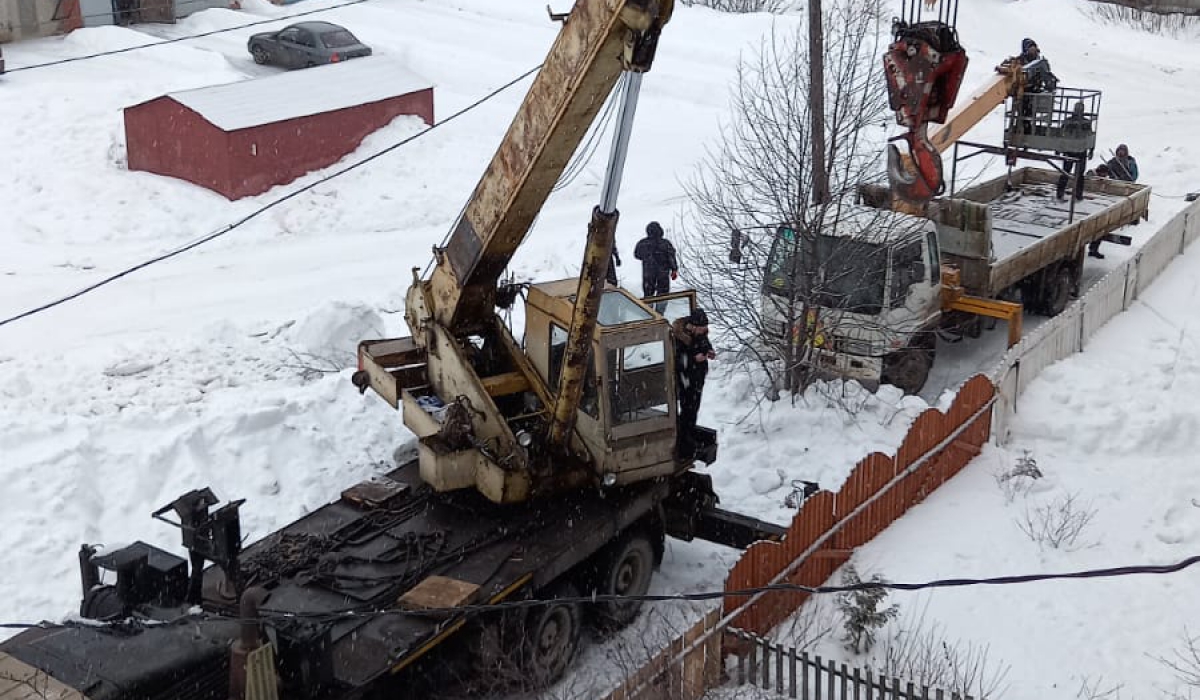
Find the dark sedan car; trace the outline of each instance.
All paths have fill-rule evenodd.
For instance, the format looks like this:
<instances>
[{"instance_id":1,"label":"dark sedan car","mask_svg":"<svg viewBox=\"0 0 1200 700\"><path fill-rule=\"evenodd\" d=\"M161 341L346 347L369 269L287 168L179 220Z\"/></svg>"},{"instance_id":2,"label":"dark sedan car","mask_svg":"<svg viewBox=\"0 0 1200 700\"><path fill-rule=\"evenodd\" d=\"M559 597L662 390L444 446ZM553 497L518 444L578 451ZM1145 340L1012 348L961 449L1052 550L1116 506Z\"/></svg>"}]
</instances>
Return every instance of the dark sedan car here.
<instances>
[{"instance_id":1,"label":"dark sedan car","mask_svg":"<svg viewBox=\"0 0 1200 700\"><path fill-rule=\"evenodd\" d=\"M290 68L303 68L371 55L371 48L361 43L352 33L342 27L328 22L304 22L289 26L279 31L256 34L248 40L248 48L256 63L264 65L269 64Z\"/></svg>"}]
</instances>

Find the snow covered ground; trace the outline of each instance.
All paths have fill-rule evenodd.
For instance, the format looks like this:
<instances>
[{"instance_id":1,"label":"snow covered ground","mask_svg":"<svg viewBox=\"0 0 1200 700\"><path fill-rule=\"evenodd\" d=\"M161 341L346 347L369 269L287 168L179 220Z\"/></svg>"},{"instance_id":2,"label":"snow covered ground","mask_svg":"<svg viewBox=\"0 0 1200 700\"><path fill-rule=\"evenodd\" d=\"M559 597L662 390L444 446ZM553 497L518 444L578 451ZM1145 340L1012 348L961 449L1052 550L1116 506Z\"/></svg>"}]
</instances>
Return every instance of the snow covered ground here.
<instances>
[{"instance_id":1,"label":"snow covered ground","mask_svg":"<svg viewBox=\"0 0 1200 700\"><path fill-rule=\"evenodd\" d=\"M78 604L75 552L81 542L147 541L175 549L176 531L150 522L149 513L188 489L210 486L224 499L246 497L245 532L254 539L324 502L387 462L410 439L393 411L352 389L345 368L358 338L405 333L399 310L412 266L424 267L479 177L528 85L523 83L454 122L372 163L287 202L213 243L47 312L0 328L0 544L10 560L0 587L0 621L62 618ZM1022 405L1015 449L1033 449L1054 492L1089 488L1102 503L1094 525L1100 545L1067 555L998 539L1010 528L1011 510L960 505L920 526L908 524L943 500L996 499L989 471L1015 454L993 450L861 555L895 579L1019 571L1164 556L1193 537L1183 457L1194 450L1184 399L1190 391L1191 341L1185 336L1190 254L1146 297L1143 322L1118 320L1106 334L1118 355L1106 364L1096 349L1047 373ZM0 217L0 318L11 316L215 230L329 171L236 203L185 182L125 170L121 108L169 92L263 75L244 50L254 27L180 43L0 76ZM1100 152L1127 141L1155 191L1172 197L1200 187L1200 146L1190 132L1200 114L1198 38L1156 37L1092 21L1082 0L979 0L962 6L959 31L971 54L968 91L1027 35L1035 36L1065 84L1105 89ZM651 218L670 226L683 206L681 186L728 114L728 88L738 62L773 25L785 31L800 25L800 16L730 15L681 6L664 36L654 70L646 80L622 193L618 246L628 252ZM757 405L748 378L712 378L701 420L720 429L722 458L711 470L725 506L782 522L792 479L811 479L833 489L862 455L893 449L924 402L890 393L850 396L854 414L814 393L793 404ZM435 110L442 119L541 62L556 32L540 3L373 1L320 15L350 28L379 53L401 60L436 85ZM969 592L937 618L988 638L1021 679L1087 672L1104 662L1150 673L1141 652L1160 653L1179 625L1160 622L1186 601L1155 609L1148 589L1088 587L1081 594L1008 588L1024 607L1002 613ZM603 156L549 201L511 268L521 278L571 277L577 268L586 221L603 177ZM87 29L59 38L5 45L8 68L123 47L230 26L332 2L316 0L281 8L254 0L241 12L210 9L171 27ZM655 591L716 590L737 553L711 545L672 543ZM1003 327L976 343L944 348L927 399L935 401L973 371L988 369L1003 348ZM404 117L368 138L346 165L415 133L421 126ZM1179 198L1154 198L1151 222L1129 232L1142 240L1183 203ZM1107 245L1108 261L1089 261L1090 280L1131 252ZM1164 357L1178 345L1173 373L1127 360ZM1052 663L1051 645L1072 650L1090 641L1095 648ZM971 136L995 141L1000 122L993 117ZM1024 631L1046 619L1044 649ZM1095 634L1095 622L1129 624L1116 634ZM1078 611L1056 602L1094 598L1097 607ZM594 666L613 660L609 648L588 650ZM631 260L619 273L633 286L639 273ZM1108 611L1144 614L1144 627ZM957 542L964 555L935 558ZM1172 275L1184 278L1159 304ZM1183 576L1158 582L1183 590Z\"/></svg>"}]
</instances>

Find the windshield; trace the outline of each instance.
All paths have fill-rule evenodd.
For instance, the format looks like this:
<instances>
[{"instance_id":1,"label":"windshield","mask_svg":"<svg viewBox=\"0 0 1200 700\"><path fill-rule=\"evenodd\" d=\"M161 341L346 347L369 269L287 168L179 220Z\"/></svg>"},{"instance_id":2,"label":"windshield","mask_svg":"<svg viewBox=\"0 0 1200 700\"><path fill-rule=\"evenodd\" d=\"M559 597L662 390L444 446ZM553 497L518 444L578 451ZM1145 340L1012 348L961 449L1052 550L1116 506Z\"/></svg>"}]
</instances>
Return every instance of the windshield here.
<instances>
[{"instance_id":1,"label":"windshield","mask_svg":"<svg viewBox=\"0 0 1200 700\"><path fill-rule=\"evenodd\" d=\"M328 48L339 48L354 45L359 43L357 39L347 30L336 30L321 34L321 40L324 46Z\"/></svg>"},{"instance_id":2,"label":"windshield","mask_svg":"<svg viewBox=\"0 0 1200 700\"><path fill-rule=\"evenodd\" d=\"M630 322L649 320L653 318L651 314L620 292L614 291L605 291L601 299L598 314L598 323L602 326L608 326L619 325Z\"/></svg>"},{"instance_id":3,"label":"windshield","mask_svg":"<svg viewBox=\"0 0 1200 700\"><path fill-rule=\"evenodd\" d=\"M822 235L798 238L792 228L779 228L768 259L764 286L767 292L782 296L791 296L822 307L866 314L878 314L883 306L887 256L886 248L875 243L854 238Z\"/></svg>"}]
</instances>

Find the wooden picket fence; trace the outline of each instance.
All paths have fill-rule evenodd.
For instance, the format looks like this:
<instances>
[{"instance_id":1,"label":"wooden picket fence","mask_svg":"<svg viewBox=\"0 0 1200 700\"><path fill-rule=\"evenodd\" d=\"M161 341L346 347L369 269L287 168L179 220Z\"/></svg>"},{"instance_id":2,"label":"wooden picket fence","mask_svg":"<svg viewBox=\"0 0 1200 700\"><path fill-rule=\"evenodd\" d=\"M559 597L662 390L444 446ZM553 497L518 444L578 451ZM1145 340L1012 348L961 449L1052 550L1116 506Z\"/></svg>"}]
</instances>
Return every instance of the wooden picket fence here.
<instances>
[{"instance_id":1,"label":"wooden picket fence","mask_svg":"<svg viewBox=\"0 0 1200 700\"><path fill-rule=\"evenodd\" d=\"M781 697L808 700L972 700L971 696L963 696L940 689L920 686L878 673L811 655L735 628L726 628L723 633L729 642L727 646L739 649L732 681L741 686L748 685L770 691Z\"/></svg>"},{"instance_id":2,"label":"wooden picket fence","mask_svg":"<svg viewBox=\"0 0 1200 700\"><path fill-rule=\"evenodd\" d=\"M986 376L978 375L964 383L947 413L929 408L916 419L895 456L875 453L861 460L837 493L819 492L804 502L781 542L758 542L750 547L728 573L726 592L744 591L772 584L789 583L812 587L821 586L858 546L865 544L963 468L980 451L990 435L991 407L995 399L995 387ZM790 616L809 597L807 593L796 591L770 591L749 596L730 595L723 601L732 626L757 634L763 634Z\"/></svg>"},{"instance_id":3,"label":"wooden picket fence","mask_svg":"<svg viewBox=\"0 0 1200 700\"><path fill-rule=\"evenodd\" d=\"M714 609L697 622L681 636L643 665L639 670L606 696L604 700L698 700L707 690L720 682L722 663L721 628L722 621L721 609Z\"/></svg>"}]
</instances>

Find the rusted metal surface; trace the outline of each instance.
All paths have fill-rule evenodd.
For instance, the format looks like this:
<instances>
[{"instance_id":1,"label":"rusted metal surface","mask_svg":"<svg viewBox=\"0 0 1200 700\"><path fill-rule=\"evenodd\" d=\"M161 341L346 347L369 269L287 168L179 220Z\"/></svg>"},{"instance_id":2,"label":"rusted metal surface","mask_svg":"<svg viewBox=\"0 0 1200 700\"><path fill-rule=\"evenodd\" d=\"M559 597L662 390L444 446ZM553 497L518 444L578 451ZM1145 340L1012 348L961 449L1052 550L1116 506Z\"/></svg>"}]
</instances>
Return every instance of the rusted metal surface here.
<instances>
[{"instance_id":1,"label":"rusted metal surface","mask_svg":"<svg viewBox=\"0 0 1200 700\"><path fill-rule=\"evenodd\" d=\"M618 215L614 213L606 214L597 207L592 212L582 269L579 277L572 317L552 415L547 431L549 444L554 448L562 449L574 425L587 374L588 362L597 324L600 303L604 290L606 273L610 264Z\"/></svg>"},{"instance_id":2,"label":"rusted metal surface","mask_svg":"<svg viewBox=\"0 0 1200 700\"><path fill-rule=\"evenodd\" d=\"M749 548L729 572L726 583L726 592L753 589L772 583L786 582L813 587L822 585L850 552L867 542L963 468L974 457L990 435L990 403L996 390L986 376L977 375L964 384L946 414L931 408L917 418L894 456L875 453L861 460L837 493L820 492L808 499L795 516L782 543L760 542ZM806 593L775 591L752 597L727 595L723 604L727 614L735 613L731 625L762 635L792 614L808 597Z\"/></svg>"}]
</instances>

